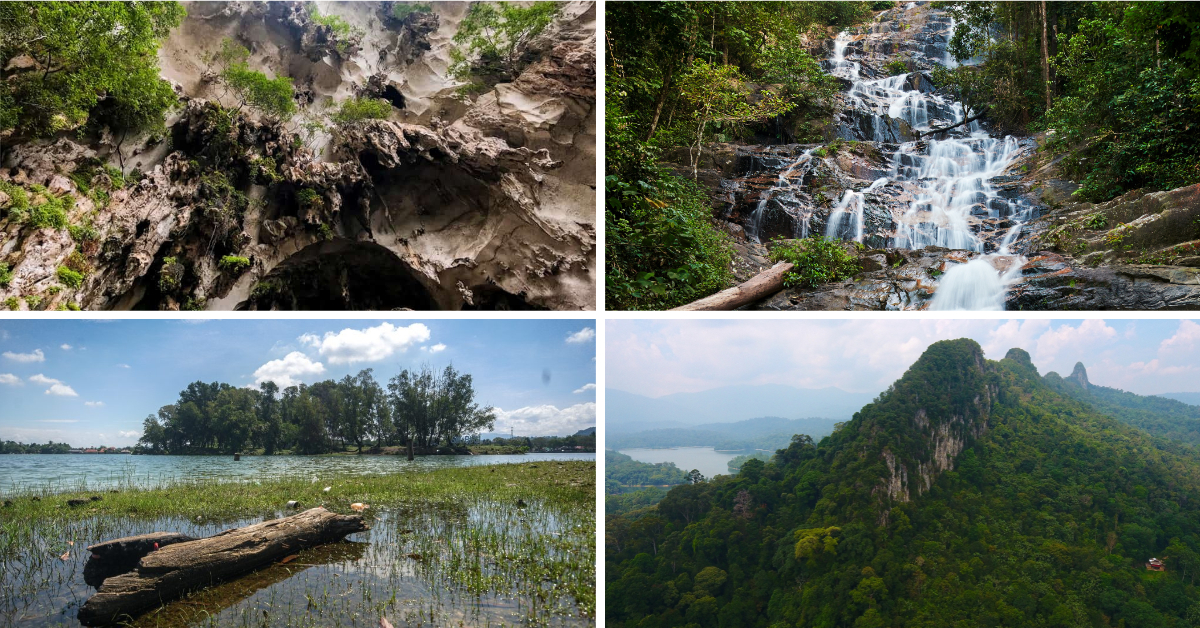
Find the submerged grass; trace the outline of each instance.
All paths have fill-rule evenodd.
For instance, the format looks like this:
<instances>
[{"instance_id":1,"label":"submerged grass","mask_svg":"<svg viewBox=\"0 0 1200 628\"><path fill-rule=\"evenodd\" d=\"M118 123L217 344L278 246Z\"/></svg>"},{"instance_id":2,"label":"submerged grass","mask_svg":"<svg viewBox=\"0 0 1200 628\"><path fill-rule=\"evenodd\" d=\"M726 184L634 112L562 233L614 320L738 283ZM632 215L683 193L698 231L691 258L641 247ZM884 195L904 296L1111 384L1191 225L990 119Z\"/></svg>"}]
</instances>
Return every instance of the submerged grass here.
<instances>
[{"instance_id":1,"label":"submerged grass","mask_svg":"<svg viewBox=\"0 0 1200 628\"><path fill-rule=\"evenodd\" d=\"M303 508L321 505L335 512L350 513L350 503L366 502L372 529L343 543L302 552L298 559L194 594L143 617L132 625L377 626L382 615L397 625L595 625L594 461L545 461L375 476L300 477L249 483L177 483L158 489L125 488L105 493L25 493L9 496L0 514L0 625L77 625L73 614L92 591L81 582L87 543L164 528L199 536L281 515L287 500L298 500ZM71 499L90 500L80 505L67 505Z\"/></svg>"}]
</instances>

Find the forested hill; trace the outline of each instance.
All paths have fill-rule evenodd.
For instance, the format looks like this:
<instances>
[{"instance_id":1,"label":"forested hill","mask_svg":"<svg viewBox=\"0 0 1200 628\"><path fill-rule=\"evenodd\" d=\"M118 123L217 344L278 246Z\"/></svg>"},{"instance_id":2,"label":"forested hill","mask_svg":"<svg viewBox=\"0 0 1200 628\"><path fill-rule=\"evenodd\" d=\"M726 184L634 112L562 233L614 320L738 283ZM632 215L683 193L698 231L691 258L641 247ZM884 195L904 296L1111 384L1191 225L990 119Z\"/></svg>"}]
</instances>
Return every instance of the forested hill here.
<instances>
[{"instance_id":1,"label":"forested hill","mask_svg":"<svg viewBox=\"0 0 1200 628\"><path fill-rule=\"evenodd\" d=\"M1047 373L1044 378L1047 385L1060 393L1091 405L1102 413L1157 436L1192 446L1200 445L1200 407L1191 405L1172 399L1156 396L1141 396L1118 389L1092 384L1088 381L1085 366L1081 363L1077 363L1070 377L1064 378L1053 372Z\"/></svg>"},{"instance_id":2,"label":"forested hill","mask_svg":"<svg viewBox=\"0 0 1200 628\"><path fill-rule=\"evenodd\" d=\"M976 343L966 339L936 343L896 382L841 429L818 444L799 436L770 462L748 461L737 476L673 488L652 513L633 521L611 516L607 523L607 625L620 627L717 626L925 627L942 626L1186 626L1186 618L1200 616L1193 579L1200 568L1200 468L1195 457L1159 450L1154 438L1048 386L1022 350L1014 349L1001 361L988 361ZM1166 561L1166 573L1150 573L1143 566L1151 556Z\"/></svg>"}]
</instances>

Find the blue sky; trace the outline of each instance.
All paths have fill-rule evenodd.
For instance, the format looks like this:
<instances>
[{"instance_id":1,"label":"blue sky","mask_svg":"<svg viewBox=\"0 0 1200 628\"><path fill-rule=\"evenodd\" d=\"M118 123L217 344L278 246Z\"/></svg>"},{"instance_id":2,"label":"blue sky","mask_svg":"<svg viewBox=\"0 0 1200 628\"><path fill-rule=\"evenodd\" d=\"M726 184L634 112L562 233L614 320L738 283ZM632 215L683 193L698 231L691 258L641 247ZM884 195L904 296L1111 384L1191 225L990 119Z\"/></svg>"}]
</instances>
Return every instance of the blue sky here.
<instances>
[{"instance_id":1,"label":"blue sky","mask_svg":"<svg viewBox=\"0 0 1200 628\"><path fill-rule=\"evenodd\" d=\"M498 408L496 431L529 435L566 434L595 425L595 320L285 320L107 320L51 321L19 320L0 322L0 439L43 442L50 439L75 445L124 445L136 442L144 417L176 399L179 392L192 381L220 381L243 387L269 379L282 385L337 379L370 367L381 384L401 370L427 363L437 369L451 362L459 370L473 375L479 402Z\"/></svg>"},{"instance_id":2,"label":"blue sky","mask_svg":"<svg viewBox=\"0 0 1200 628\"><path fill-rule=\"evenodd\" d=\"M1156 319L1020 320L921 319L771 320L609 320L606 327L606 387L655 397L678 392L695 392L735 384L783 384L806 388L832 386L855 392L878 393L901 376L929 345L939 340L967 337L979 342L989 359L1000 359L1014 346L1028 351L1042 375L1051 370L1067 376L1077 362L1084 362L1091 382L1145 395L1200 391L1200 322Z\"/></svg>"}]
</instances>

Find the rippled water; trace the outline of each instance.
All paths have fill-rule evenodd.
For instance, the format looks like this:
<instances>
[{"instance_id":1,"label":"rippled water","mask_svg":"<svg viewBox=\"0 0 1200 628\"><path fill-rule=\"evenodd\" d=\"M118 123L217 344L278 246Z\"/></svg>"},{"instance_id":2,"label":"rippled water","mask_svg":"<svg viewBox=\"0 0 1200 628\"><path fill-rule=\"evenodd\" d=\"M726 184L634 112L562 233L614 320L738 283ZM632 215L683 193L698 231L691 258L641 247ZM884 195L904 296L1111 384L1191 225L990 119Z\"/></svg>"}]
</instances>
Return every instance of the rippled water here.
<instances>
[{"instance_id":1,"label":"rippled water","mask_svg":"<svg viewBox=\"0 0 1200 628\"><path fill-rule=\"evenodd\" d=\"M297 476L370 475L427 471L444 468L551 460L595 460L595 453L538 453L519 455L453 455L418 456L411 463L403 455L245 456L235 462L231 456L161 456L105 454L22 454L0 455L0 492L9 493L36 491L92 490L126 486L151 487L181 481L248 481Z\"/></svg>"}]
</instances>

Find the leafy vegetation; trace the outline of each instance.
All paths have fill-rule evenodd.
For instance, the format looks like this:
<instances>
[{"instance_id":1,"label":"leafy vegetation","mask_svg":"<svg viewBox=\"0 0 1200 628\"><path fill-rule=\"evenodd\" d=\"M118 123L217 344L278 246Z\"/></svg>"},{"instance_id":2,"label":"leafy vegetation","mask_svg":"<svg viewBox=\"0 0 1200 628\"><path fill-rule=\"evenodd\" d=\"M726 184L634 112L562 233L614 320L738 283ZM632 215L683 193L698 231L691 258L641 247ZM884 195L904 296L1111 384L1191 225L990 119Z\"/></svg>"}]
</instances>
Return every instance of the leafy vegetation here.
<instances>
[{"instance_id":1,"label":"leafy vegetation","mask_svg":"<svg viewBox=\"0 0 1200 628\"><path fill-rule=\"evenodd\" d=\"M354 98L341 102L336 111L332 114L331 118L337 125L343 125L358 121L369 119L387 119L393 109L388 101L382 99L366 98Z\"/></svg>"},{"instance_id":2,"label":"leafy vegetation","mask_svg":"<svg viewBox=\"0 0 1200 628\"><path fill-rule=\"evenodd\" d=\"M773 241L771 251L771 261L776 262L782 261L792 263L795 267L784 276L784 285L788 287L803 287L810 288L825 283L846 279L859 272L859 266L855 257L847 251L844 244L838 240L821 236L812 236L808 238L791 240L779 239Z\"/></svg>"},{"instance_id":3,"label":"leafy vegetation","mask_svg":"<svg viewBox=\"0 0 1200 628\"><path fill-rule=\"evenodd\" d=\"M536 1L525 7L512 3L472 2L452 40L456 45L451 51L450 74L460 80L469 80L472 75L482 72L495 74L506 81L515 79L519 73L521 52L526 44L542 32L559 12L559 3L551 1Z\"/></svg>"},{"instance_id":4,"label":"leafy vegetation","mask_svg":"<svg viewBox=\"0 0 1200 628\"><path fill-rule=\"evenodd\" d=\"M818 443L799 435L768 462L748 460L737 476L675 487L653 508L634 519L611 515L606 522L607 622L612 627L697 625L703 628L794 625L831 627L900 626L1187 626L1200 611L1194 580L1200 571L1200 461L1190 451L1168 452L1153 438L1047 386L1023 350L1014 349L1000 362L987 361L973 340L936 342L901 378L839 430ZM941 432L963 448L946 466L933 463ZM1151 556L1165 560L1166 573L1148 572L1144 565Z\"/></svg>"},{"instance_id":5,"label":"leafy vegetation","mask_svg":"<svg viewBox=\"0 0 1200 628\"><path fill-rule=\"evenodd\" d=\"M1047 373L1044 378L1046 384L1052 389L1059 393L1090 405L1106 415L1158 437L1195 447L1200 446L1200 407L1161 397L1138 395L1113 388L1088 383L1084 386L1077 375L1083 373L1083 379L1086 383L1086 372L1082 364L1078 364L1072 376L1064 378L1053 372Z\"/></svg>"},{"instance_id":6,"label":"leafy vegetation","mask_svg":"<svg viewBox=\"0 0 1200 628\"><path fill-rule=\"evenodd\" d=\"M251 262L248 258L230 255L225 255L218 262L218 267L222 270L229 272L236 275L241 273L250 267Z\"/></svg>"},{"instance_id":7,"label":"leafy vegetation","mask_svg":"<svg viewBox=\"0 0 1200 628\"><path fill-rule=\"evenodd\" d=\"M248 62L250 51L228 37L222 40L220 50L213 55L210 61L220 68L219 77L221 82L238 97L238 106L234 114L247 105L270 117L281 120L287 120L295 113L296 108L291 77L278 77L271 79L261 72L250 69Z\"/></svg>"},{"instance_id":8,"label":"leafy vegetation","mask_svg":"<svg viewBox=\"0 0 1200 628\"><path fill-rule=\"evenodd\" d=\"M355 27L339 16L335 15L323 15L319 12L315 3L307 3L306 9L310 18L315 23L329 28L333 35L335 46L339 53L346 54L353 45L360 41L364 34L361 30Z\"/></svg>"},{"instance_id":9,"label":"leafy vegetation","mask_svg":"<svg viewBox=\"0 0 1200 628\"><path fill-rule=\"evenodd\" d=\"M146 417L140 444L147 453L234 453L254 448L270 454L285 450L308 454L344 451L350 443L360 452L372 439L376 447L400 443L431 452L441 447L461 446L464 436L491 428L495 419L491 407L480 407L474 400L472 377L449 367L436 374L427 367L416 371L404 370L389 381L386 390L375 380L371 368L338 381L328 380L309 385L301 384L280 389L274 382L262 382L258 390L221 383L194 382L181 392L177 402L160 408L157 414Z\"/></svg>"},{"instance_id":10,"label":"leafy vegetation","mask_svg":"<svg viewBox=\"0 0 1200 628\"><path fill-rule=\"evenodd\" d=\"M0 180L0 192L8 196L7 214L12 215L23 216L29 205L29 199L27 191L21 187L8 181Z\"/></svg>"},{"instance_id":11,"label":"leafy vegetation","mask_svg":"<svg viewBox=\"0 0 1200 628\"><path fill-rule=\"evenodd\" d=\"M159 77L157 50L160 42L181 20L185 12L178 2L133 2L105 3L55 2L0 2L0 67L6 68L5 89L0 90L0 131L15 129L17 136L41 136L89 125L96 130L103 126L124 130L137 130L161 126L165 112L177 102L170 84Z\"/></svg>"},{"instance_id":12,"label":"leafy vegetation","mask_svg":"<svg viewBox=\"0 0 1200 628\"><path fill-rule=\"evenodd\" d=\"M0 287L7 287L11 282L14 277L14 274L10 268L8 263L4 262L0 262Z\"/></svg>"},{"instance_id":13,"label":"leafy vegetation","mask_svg":"<svg viewBox=\"0 0 1200 628\"><path fill-rule=\"evenodd\" d=\"M673 485L683 484L687 482L686 472L679 469L671 462L653 464L634 461L631 457L608 449L605 453L605 494L614 494L621 493L625 487L635 487Z\"/></svg>"},{"instance_id":14,"label":"leafy vegetation","mask_svg":"<svg viewBox=\"0 0 1200 628\"><path fill-rule=\"evenodd\" d=\"M413 13L424 12L432 12L432 4L419 2L393 2L391 14L394 19L399 20L403 20Z\"/></svg>"},{"instance_id":15,"label":"leafy vegetation","mask_svg":"<svg viewBox=\"0 0 1200 628\"><path fill-rule=\"evenodd\" d=\"M1067 174L1082 179L1082 188L1075 194L1083 200L1103 201L1135 188L1170 189L1200 181L1200 126L1193 122L1200 107L1200 7L1187 3L1160 2L1114 3L951 2L945 4L959 21L949 48L958 61L980 56L984 63L937 72L936 83L950 86L973 111L984 111L1008 131L1047 130L1047 150L1068 155L1063 164Z\"/></svg>"},{"instance_id":16,"label":"leafy vegetation","mask_svg":"<svg viewBox=\"0 0 1200 628\"><path fill-rule=\"evenodd\" d=\"M692 178L697 179L707 141L726 141L753 133L769 133L782 141L810 141L819 137L827 116L831 114L837 83L807 51L805 32L827 25L848 26L870 15L871 2L792 3L788 2L739 2L701 3L667 2L606 4L606 178L605 182L606 268L606 306L610 309L663 309L681 305L727 287L732 278L732 251L727 237L713 225L711 207L704 190L657 164L665 150L686 146Z\"/></svg>"},{"instance_id":17,"label":"leafy vegetation","mask_svg":"<svg viewBox=\"0 0 1200 628\"><path fill-rule=\"evenodd\" d=\"M81 287L84 278L83 274L64 265L57 268L56 274L60 283L68 288L75 289Z\"/></svg>"}]
</instances>

